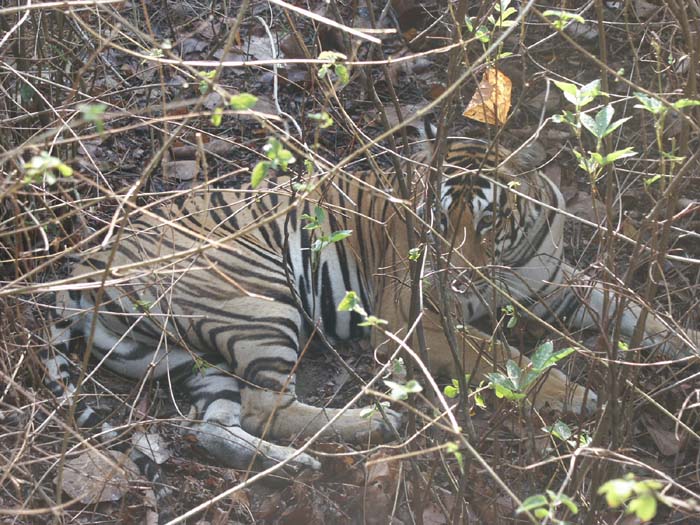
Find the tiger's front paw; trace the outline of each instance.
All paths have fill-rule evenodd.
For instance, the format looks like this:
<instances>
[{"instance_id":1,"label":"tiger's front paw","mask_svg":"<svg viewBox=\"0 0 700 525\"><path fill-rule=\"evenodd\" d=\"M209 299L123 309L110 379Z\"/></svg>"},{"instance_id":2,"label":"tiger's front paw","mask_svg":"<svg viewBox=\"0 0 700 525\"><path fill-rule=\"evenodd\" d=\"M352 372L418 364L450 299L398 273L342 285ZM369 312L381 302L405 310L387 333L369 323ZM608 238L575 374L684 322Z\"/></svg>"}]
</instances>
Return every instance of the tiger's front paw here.
<instances>
[{"instance_id":1,"label":"tiger's front paw","mask_svg":"<svg viewBox=\"0 0 700 525\"><path fill-rule=\"evenodd\" d=\"M660 352L664 359L673 360L680 360L678 359L700 361L700 332L693 330L687 329L682 337L678 335L664 336L661 335L649 336L642 342L642 346L656 346Z\"/></svg>"},{"instance_id":2,"label":"tiger's front paw","mask_svg":"<svg viewBox=\"0 0 700 525\"><path fill-rule=\"evenodd\" d=\"M395 440L402 425L402 415L391 409L386 408L383 410L385 418L379 411L375 410L369 417L368 423L363 430L358 431L354 440L357 444L369 441L373 443L383 443Z\"/></svg>"},{"instance_id":3,"label":"tiger's front paw","mask_svg":"<svg viewBox=\"0 0 700 525\"><path fill-rule=\"evenodd\" d=\"M546 391L543 389L533 398L533 405L538 409L548 408L561 412L568 412L577 414L588 415L592 414L596 411L598 402L598 396L594 391L577 384L569 384L568 386L552 391Z\"/></svg>"},{"instance_id":4,"label":"tiger's front paw","mask_svg":"<svg viewBox=\"0 0 700 525\"><path fill-rule=\"evenodd\" d=\"M590 389L575 384L571 390L571 395L568 397L566 406L561 407L563 411L573 412L577 414L588 415L592 414L596 411L598 403L598 397L596 393Z\"/></svg>"}]
</instances>

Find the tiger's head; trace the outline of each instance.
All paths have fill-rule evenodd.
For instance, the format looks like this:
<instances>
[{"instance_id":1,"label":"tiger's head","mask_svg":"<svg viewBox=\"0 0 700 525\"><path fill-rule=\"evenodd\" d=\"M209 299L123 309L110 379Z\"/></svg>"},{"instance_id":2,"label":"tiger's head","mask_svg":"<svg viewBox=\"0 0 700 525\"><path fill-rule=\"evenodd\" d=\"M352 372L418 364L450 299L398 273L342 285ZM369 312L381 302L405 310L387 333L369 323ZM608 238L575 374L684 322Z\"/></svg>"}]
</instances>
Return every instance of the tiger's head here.
<instances>
[{"instance_id":1,"label":"tiger's head","mask_svg":"<svg viewBox=\"0 0 700 525\"><path fill-rule=\"evenodd\" d=\"M443 174L439 192L439 206L435 206L432 225L439 233L454 244L463 245L470 250L470 260L479 256L479 251L488 258L499 257L521 240L521 234L527 222L525 215L528 211L515 192L529 191L532 185L529 177L512 162L504 161L510 153L503 148L498 148L476 138L449 138L448 149L442 169Z\"/></svg>"},{"instance_id":2,"label":"tiger's head","mask_svg":"<svg viewBox=\"0 0 700 525\"><path fill-rule=\"evenodd\" d=\"M557 257L561 254L563 218L556 210L563 207L563 199L558 189L543 173L523 166L519 159L504 148L476 139L456 137L448 139L438 198L430 215L432 228L442 237L440 259L449 262L449 281L453 291L462 292L476 288L483 293L488 285L483 276L488 273L488 281L498 283L513 291L523 287L522 295L526 293L525 281L533 276L545 279L547 275L531 268L546 266L540 254ZM471 302L468 309L470 318L477 315L481 308ZM480 293L470 293L472 299ZM448 268L443 262L441 268Z\"/></svg>"}]
</instances>

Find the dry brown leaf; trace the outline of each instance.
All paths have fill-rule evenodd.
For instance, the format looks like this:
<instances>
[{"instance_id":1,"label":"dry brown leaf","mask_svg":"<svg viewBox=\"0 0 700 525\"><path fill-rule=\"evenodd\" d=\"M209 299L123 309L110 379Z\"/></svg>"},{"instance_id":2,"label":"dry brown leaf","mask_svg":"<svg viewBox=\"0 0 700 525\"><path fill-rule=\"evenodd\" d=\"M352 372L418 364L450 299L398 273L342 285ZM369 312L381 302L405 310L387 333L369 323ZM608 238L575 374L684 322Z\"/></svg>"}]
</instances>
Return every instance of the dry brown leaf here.
<instances>
[{"instance_id":1,"label":"dry brown leaf","mask_svg":"<svg viewBox=\"0 0 700 525\"><path fill-rule=\"evenodd\" d=\"M286 58L296 58L303 59L307 57L304 51L299 42L293 33L290 33L280 41L280 50Z\"/></svg>"},{"instance_id":2,"label":"dry brown leaf","mask_svg":"<svg viewBox=\"0 0 700 525\"><path fill-rule=\"evenodd\" d=\"M589 42L598 38L599 33L597 28L595 25L577 22L578 21L573 21L566 26L564 30L571 38L579 42Z\"/></svg>"},{"instance_id":3,"label":"dry brown leaf","mask_svg":"<svg viewBox=\"0 0 700 525\"><path fill-rule=\"evenodd\" d=\"M425 8L420 5L416 0L392 0L391 3L398 20L400 29L409 40L417 34L419 30L426 26L426 13Z\"/></svg>"},{"instance_id":4,"label":"dry brown leaf","mask_svg":"<svg viewBox=\"0 0 700 525\"><path fill-rule=\"evenodd\" d=\"M494 68L489 68L485 72L473 96L463 114L466 117L481 122L492 125L501 124L505 123L511 104L512 82L505 74Z\"/></svg>"},{"instance_id":5,"label":"dry brown leaf","mask_svg":"<svg viewBox=\"0 0 700 525\"><path fill-rule=\"evenodd\" d=\"M438 83L436 83L431 85L427 94L426 95L427 100L434 100L441 96L447 89L445 85Z\"/></svg>"},{"instance_id":6,"label":"dry brown leaf","mask_svg":"<svg viewBox=\"0 0 700 525\"><path fill-rule=\"evenodd\" d=\"M271 42L267 36L256 36L254 35L249 38L247 45L243 46L244 51L249 54L252 60L271 60L273 57L272 45L277 49L277 42Z\"/></svg>"},{"instance_id":7,"label":"dry brown leaf","mask_svg":"<svg viewBox=\"0 0 700 525\"><path fill-rule=\"evenodd\" d=\"M682 442L678 438L674 432L668 431L661 428L658 422L649 417L643 417L642 420L646 429L660 452L664 456L672 456L677 454L681 451Z\"/></svg>"},{"instance_id":8,"label":"dry brown leaf","mask_svg":"<svg viewBox=\"0 0 700 525\"><path fill-rule=\"evenodd\" d=\"M364 505L364 516L366 525L383 525L389 522L389 517L393 504L394 492L398 483L399 462L392 459L390 455L384 452L377 452L369 457L366 473L366 479Z\"/></svg>"},{"instance_id":9,"label":"dry brown leaf","mask_svg":"<svg viewBox=\"0 0 700 525\"><path fill-rule=\"evenodd\" d=\"M183 57L184 56L200 53L206 49L211 45L208 41L198 38L194 37L190 37L184 39L181 44Z\"/></svg>"},{"instance_id":10,"label":"dry brown leaf","mask_svg":"<svg viewBox=\"0 0 700 525\"><path fill-rule=\"evenodd\" d=\"M164 438L159 433L153 433L135 432L132 438L132 443L135 448L159 465L165 463L172 455Z\"/></svg>"},{"instance_id":11,"label":"dry brown leaf","mask_svg":"<svg viewBox=\"0 0 700 525\"><path fill-rule=\"evenodd\" d=\"M583 191L578 191L571 199L567 200L567 204L566 207L567 211L576 216L595 223L596 221L596 215L594 211L594 203L600 217L605 215L605 205L599 200L594 198L589 194Z\"/></svg>"},{"instance_id":12,"label":"dry brown leaf","mask_svg":"<svg viewBox=\"0 0 700 525\"><path fill-rule=\"evenodd\" d=\"M203 148L206 153L217 154L221 155L229 153L235 145L230 141L216 138L214 139L203 143ZM173 160L191 160L196 158L198 149L197 146L191 145L183 144L176 147L171 148L171 152Z\"/></svg>"},{"instance_id":13,"label":"dry brown leaf","mask_svg":"<svg viewBox=\"0 0 700 525\"><path fill-rule=\"evenodd\" d=\"M633 220L626 216L622 224L622 233L626 236L636 241L639 234L639 231L635 225Z\"/></svg>"},{"instance_id":14,"label":"dry brown leaf","mask_svg":"<svg viewBox=\"0 0 700 525\"><path fill-rule=\"evenodd\" d=\"M345 482L361 485L364 481L364 473L361 467L357 466L357 457L347 453L352 451L345 445L334 443L316 443L315 450L330 455L323 457L323 473L326 478L337 480L341 479Z\"/></svg>"},{"instance_id":15,"label":"dry brown leaf","mask_svg":"<svg viewBox=\"0 0 700 525\"><path fill-rule=\"evenodd\" d=\"M388 123L391 128L399 124L399 118L396 109L393 105L385 106L385 112ZM409 116L414 114L425 106L422 104L417 104L415 105L408 105L400 106L401 115L404 120ZM420 134L424 133L423 126L415 121L405 127L410 134L411 132ZM378 121L378 117L376 117Z\"/></svg>"},{"instance_id":16,"label":"dry brown leaf","mask_svg":"<svg viewBox=\"0 0 700 525\"><path fill-rule=\"evenodd\" d=\"M189 160L165 161L165 158L162 164L164 178L169 178L181 181L189 181L195 179L199 172L199 166L197 160Z\"/></svg>"},{"instance_id":17,"label":"dry brown leaf","mask_svg":"<svg viewBox=\"0 0 700 525\"><path fill-rule=\"evenodd\" d=\"M203 103L204 108L212 111L217 108L224 106L223 99L220 93L212 92L205 95Z\"/></svg>"},{"instance_id":18,"label":"dry brown leaf","mask_svg":"<svg viewBox=\"0 0 700 525\"><path fill-rule=\"evenodd\" d=\"M518 148L514 158L520 168L529 170L538 168L546 162L547 158L547 153L543 144L538 140L531 140L523 147Z\"/></svg>"},{"instance_id":19,"label":"dry brown leaf","mask_svg":"<svg viewBox=\"0 0 700 525\"><path fill-rule=\"evenodd\" d=\"M533 94L530 89L523 101L523 104L534 112L539 113L543 110L543 106L545 111L550 112L558 110L562 105L561 97L558 91L551 89L543 89Z\"/></svg>"},{"instance_id":20,"label":"dry brown leaf","mask_svg":"<svg viewBox=\"0 0 700 525\"><path fill-rule=\"evenodd\" d=\"M641 19L645 19L650 17L658 11L661 7L653 4L645 0L633 0L632 4L635 14Z\"/></svg>"},{"instance_id":21,"label":"dry brown leaf","mask_svg":"<svg viewBox=\"0 0 700 525\"><path fill-rule=\"evenodd\" d=\"M109 451L103 452L92 449L86 451L79 456L65 462L61 484L61 489L72 498L77 498L81 503L88 504L110 501L119 501L129 489L129 482L138 477L138 468L129 457L119 451Z\"/></svg>"},{"instance_id":22,"label":"dry brown leaf","mask_svg":"<svg viewBox=\"0 0 700 525\"><path fill-rule=\"evenodd\" d=\"M424 525L444 525L448 523L448 519L437 505L431 503L424 508L422 517Z\"/></svg>"}]
</instances>

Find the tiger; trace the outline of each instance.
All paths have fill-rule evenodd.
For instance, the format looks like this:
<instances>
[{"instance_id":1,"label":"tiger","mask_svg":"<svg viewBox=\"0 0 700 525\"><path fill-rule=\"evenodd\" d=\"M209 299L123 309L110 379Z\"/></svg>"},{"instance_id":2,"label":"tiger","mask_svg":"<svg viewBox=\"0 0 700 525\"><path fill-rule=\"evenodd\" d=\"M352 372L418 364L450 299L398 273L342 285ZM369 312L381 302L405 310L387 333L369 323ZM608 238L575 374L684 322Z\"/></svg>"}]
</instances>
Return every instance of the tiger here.
<instances>
[{"instance_id":1,"label":"tiger","mask_svg":"<svg viewBox=\"0 0 700 525\"><path fill-rule=\"evenodd\" d=\"M511 358L525 369L531 361L517 349L473 327L476 321L514 303L547 322L563 321L572 330L600 325L606 289L594 282L574 288L575 270L562 260L565 201L559 188L540 170L526 169L507 149L473 138L450 138L435 206L426 198L431 169L424 163L407 200L401 192L401 174L377 170L317 174L302 180L292 175L270 173L258 188L249 183L235 189L215 189L202 185L131 212L106 245L86 252L72 270L72 284L57 294L44 364L49 373L47 383L56 396L76 392L69 354L75 341L82 337L94 361L135 382L149 376L177 386L188 395L196 414L188 424L199 445L221 465L244 470L254 464L264 469L283 463L292 468L318 470L321 464L311 453L276 443L318 436L356 444L392 441L402 426L401 412L387 407L382 417L367 417L361 408L339 409L313 407L297 399L295 373L304 338L312 328L333 341L369 340L374 348L386 341L386 331L364 326L363 316L377 315L396 335L407 336L412 325L412 274L416 264L424 264L420 315L431 374L458 377L467 372L475 382ZM595 411L599 400L594 390L569 381L563 371L552 367L528 397L534 407L582 413ZM609 297L607 315L621 315L621 334L631 338L642 311L639 306ZM668 329L650 312L645 323L644 344L660 344ZM363 308L339 311L338 306L351 290ZM420 248L410 245L421 227L429 228L430 242ZM82 406L79 424L93 424L98 416L89 406ZM437 289L448 282L450 302L445 312ZM457 361L444 324L463 327L455 332ZM338 232L345 232L343 240L331 241ZM412 220L415 236L406 227Z\"/></svg>"}]
</instances>

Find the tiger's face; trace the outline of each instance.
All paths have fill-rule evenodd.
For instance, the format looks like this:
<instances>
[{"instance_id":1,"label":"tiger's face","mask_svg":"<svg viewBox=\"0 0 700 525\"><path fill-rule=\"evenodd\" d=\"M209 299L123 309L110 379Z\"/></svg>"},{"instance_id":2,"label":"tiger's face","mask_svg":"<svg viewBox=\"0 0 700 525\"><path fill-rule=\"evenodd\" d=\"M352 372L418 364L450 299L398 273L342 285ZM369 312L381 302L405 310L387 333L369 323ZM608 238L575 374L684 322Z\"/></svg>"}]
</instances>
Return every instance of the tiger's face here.
<instances>
[{"instance_id":1,"label":"tiger's face","mask_svg":"<svg viewBox=\"0 0 700 525\"><path fill-rule=\"evenodd\" d=\"M485 176L470 173L451 176L445 181L442 188L441 203L443 213L441 219L441 230L449 237L456 235L467 237L472 236L477 246L488 256L500 255L503 249L516 240L520 213L514 197L510 195L507 188ZM470 231L471 236L465 232Z\"/></svg>"},{"instance_id":2,"label":"tiger's face","mask_svg":"<svg viewBox=\"0 0 700 525\"><path fill-rule=\"evenodd\" d=\"M442 186L440 203L441 207L439 230L453 251L444 250L441 255L443 261L449 261L448 271L450 288L460 302L463 321L467 324L487 314L493 298L484 296L492 281L499 282L508 276L508 271L503 269L510 263L509 255L522 240L525 223L522 219L525 212L513 193L493 175L470 172L465 172L447 177Z\"/></svg>"}]
</instances>

